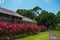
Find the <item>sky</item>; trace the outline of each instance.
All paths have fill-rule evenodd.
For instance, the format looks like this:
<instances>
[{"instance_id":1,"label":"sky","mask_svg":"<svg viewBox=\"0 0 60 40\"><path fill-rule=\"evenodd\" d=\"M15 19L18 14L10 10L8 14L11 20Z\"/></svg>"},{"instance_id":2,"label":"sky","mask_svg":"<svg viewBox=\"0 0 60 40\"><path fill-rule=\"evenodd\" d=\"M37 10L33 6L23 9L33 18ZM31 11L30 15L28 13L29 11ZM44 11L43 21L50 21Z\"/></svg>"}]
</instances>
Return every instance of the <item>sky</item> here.
<instances>
[{"instance_id":1,"label":"sky","mask_svg":"<svg viewBox=\"0 0 60 40\"><path fill-rule=\"evenodd\" d=\"M0 0L0 7L5 8L10 10L15 11L18 9L31 9L35 7L36 6L38 6L44 10L49 11L47 12L51 12L55 14L59 11L60 11L60 0Z\"/></svg>"}]
</instances>

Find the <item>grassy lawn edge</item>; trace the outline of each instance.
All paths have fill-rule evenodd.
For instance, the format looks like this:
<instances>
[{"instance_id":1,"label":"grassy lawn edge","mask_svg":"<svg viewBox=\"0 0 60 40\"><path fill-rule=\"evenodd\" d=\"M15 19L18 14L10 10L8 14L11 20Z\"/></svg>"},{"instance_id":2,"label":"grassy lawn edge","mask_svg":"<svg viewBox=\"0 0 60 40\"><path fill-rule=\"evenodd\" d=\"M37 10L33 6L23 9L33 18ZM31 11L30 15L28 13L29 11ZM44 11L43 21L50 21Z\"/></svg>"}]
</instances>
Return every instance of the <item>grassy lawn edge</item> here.
<instances>
[{"instance_id":1,"label":"grassy lawn edge","mask_svg":"<svg viewBox=\"0 0 60 40\"><path fill-rule=\"evenodd\" d=\"M20 40L49 40L49 36L48 32L39 32L38 34L34 35L33 35L26 37L19 39Z\"/></svg>"},{"instance_id":2,"label":"grassy lawn edge","mask_svg":"<svg viewBox=\"0 0 60 40\"><path fill-rule=\"evenodd\" d=\"M53 30L54 34L58 37L60 38L60 30Z\"/></svg>"}]
</instances>

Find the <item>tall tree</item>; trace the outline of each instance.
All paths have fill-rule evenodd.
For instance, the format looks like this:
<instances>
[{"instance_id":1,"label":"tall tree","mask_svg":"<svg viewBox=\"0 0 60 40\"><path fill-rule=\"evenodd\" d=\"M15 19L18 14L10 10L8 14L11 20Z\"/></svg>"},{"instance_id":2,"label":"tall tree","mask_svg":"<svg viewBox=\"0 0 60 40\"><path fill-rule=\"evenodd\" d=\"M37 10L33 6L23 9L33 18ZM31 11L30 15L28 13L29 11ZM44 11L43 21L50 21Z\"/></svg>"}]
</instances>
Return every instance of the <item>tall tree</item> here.
<instances>
[{"instance_id":1,"label":"tall tree","mask_svg":"<svg viewBox=\"0 0 60 40\"><path fill-rule=\"evenodd\" d=\"M32 9L33 13L37 14L35 15L39 14L40 10L41 10L43 9L38 6L37 6Z\"/></svg>"}]
</instances>

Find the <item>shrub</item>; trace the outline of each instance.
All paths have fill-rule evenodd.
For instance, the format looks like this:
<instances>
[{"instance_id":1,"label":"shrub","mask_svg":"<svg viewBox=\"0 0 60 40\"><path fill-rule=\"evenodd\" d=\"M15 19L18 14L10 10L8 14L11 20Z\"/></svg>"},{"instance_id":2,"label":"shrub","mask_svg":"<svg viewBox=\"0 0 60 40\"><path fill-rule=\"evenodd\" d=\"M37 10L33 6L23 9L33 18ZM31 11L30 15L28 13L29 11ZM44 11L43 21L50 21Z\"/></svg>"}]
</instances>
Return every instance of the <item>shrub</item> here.
<instances>
[{"instance_id":1,"label":"shrub","mask_svg":"<svg viewBox=\"0 0 60 40\"><path fill-rule=\"evenodd\" d=\"M8 33L9 35L13 34L12 35L20 34L24 34L28 35L37 33L38 32L46 30L46 26L43 25L39 26L32 24L10 24L7 22L0 22L0 30L2 35L2 32Z\"/></svg>"},{"instance_id":2,"label":"shrub","mask_svg":"<svg viewBox=\"0 0 60 40\"><path fill-rule=\"evenodd\" d=\"M43 31L47 29L46 26L42 25L40 27L41 31Z\"/></svg>"}]
</instances>

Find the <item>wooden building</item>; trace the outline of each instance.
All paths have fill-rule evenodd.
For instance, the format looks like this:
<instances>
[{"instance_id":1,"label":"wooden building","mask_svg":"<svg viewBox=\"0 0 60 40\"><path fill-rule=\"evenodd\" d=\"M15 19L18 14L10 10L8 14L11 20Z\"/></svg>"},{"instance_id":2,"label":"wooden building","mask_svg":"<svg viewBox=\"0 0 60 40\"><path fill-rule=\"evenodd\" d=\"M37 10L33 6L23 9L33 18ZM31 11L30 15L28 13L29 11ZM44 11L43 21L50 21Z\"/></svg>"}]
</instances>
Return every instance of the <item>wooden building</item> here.
<instances>
[{"instance_id":1,"label":"wooden building","mask_svg":"<svg viewBox=\"0 0 60 40\"><path fill-rule=\"evenodd\" d=\"M20 15L17 13L7 9L3 8L0 7L0 22L5 21L9 22L10 23L33 23L33 20L30 19L21 15Z\"/></svg>"}]
</instances>

